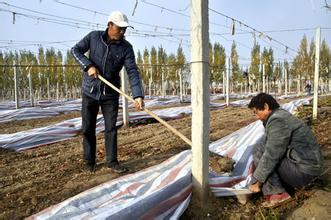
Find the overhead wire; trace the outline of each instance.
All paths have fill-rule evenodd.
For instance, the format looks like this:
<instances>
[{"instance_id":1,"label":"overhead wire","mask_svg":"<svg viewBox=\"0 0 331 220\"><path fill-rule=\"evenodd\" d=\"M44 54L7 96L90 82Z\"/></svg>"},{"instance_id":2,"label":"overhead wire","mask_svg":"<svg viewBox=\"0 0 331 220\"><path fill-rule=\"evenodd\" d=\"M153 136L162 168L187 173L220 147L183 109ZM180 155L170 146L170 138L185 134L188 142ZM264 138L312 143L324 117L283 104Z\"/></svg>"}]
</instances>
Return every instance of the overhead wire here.
<instances>
[{"instance_id":1,"label":"overhead wire","mask_svg":"<svg viewBox=\"0 0 331 220\"><path fill-rule=\"evenodd\" d=\"M19 15L40 21L48 22L78 28L88 29L92 30L91 25L95 27L103 26L102 24L76 19L59 16L33 10L17 6L4 2L0 2L2 4L12 7L48 16L50 16L65 20L59 20L51 18L40 17L32 15L29 15L14 11L3 9L0 8L0 10L12 13L16 15ZM173 33L173 31L178 31L187 32L191 30L156 25L133 21L130 20L130 22L155 28L153 31L145 30L138 30L128 31L128 36L141 37L156 37L165 40L166 37L171 37L178 40L182 45L183 41L188 42L187 46L190 46L190 42L187 40L178 37L187 37L190 35L187 33ZM266 43L278 50L283 51L283 50L273 45L265 39L263 37L267 38L268 40L273 41L285 47L285 52L286 54L288 49L297 52L297 51L288 46L281 42L273 38L265 33L280 32L298 31L315 30L312 28L304 28L279 30L259 31L256 29L237 19L236 19L210 8L209 10L222 16L228 19L235 21L244 26L252 30L253 31L245 31L235 33L237 34L251 34L252 32L260 34L260 38ZM99 14L104 16L108 16L108 14L74 5L57 0L54 0L54 2L74 8L87 11L95 14ZM163 11L163 10L171 12L182 16L191 17L181 12L177 11L152 3L145 0L140 0L144 3L159 8ZM228 41L232 41L227 39L222 35L228 35L231 33L211 33L211 35L216 35L220 36ZM164 29L169 31L169 33L164 32L154 31L158 28ZM242 46L250 49L252 48L236 40L237 43ZM220 25L227 28L230 26ZM322 28L325 29L331 29L331 28Z\"/></svg>"}]
</instances>

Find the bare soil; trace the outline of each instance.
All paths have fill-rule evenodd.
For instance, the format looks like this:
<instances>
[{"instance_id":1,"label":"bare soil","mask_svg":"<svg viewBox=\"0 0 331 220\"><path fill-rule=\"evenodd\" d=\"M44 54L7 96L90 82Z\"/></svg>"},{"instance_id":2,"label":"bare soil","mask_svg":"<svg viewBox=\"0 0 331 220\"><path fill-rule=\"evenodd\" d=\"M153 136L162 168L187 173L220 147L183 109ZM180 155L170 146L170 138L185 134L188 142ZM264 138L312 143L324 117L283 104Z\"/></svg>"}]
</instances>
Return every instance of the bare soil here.
<instances>
[{"instance_id":1,"label":"bare soil","mask_svg":"<svg viewBox=\"0 0 331 220\"><path fill-rule=\"evenodd\" d=\"M37 148L20 153L0 148L0 219L22 219L60 202L90 188L120 176L121 175L113 173L105 167L104 138L102 133L97 136L97 159L98 165L95 174L84 170L82 155L82 137L78 136L70 140ZM157 164L182 151L191 148L186 143L171 133L162 125L158 123L150 123L148 124L135 124L131 126L120 128L118 134L119 149L118 150L120 162L129 168L132 173ZM204 210L195 208L196 204L193 200L181 219L244 219L273 217L278 218L289 216L291 212L299 207L315 195L322 196L314 193L316 189L326 192L330 191L330 174L325 174L326 180L300 191L295 194L295 201L271 211L264 209L259 205L263 199L257 194L246 205L242 205L234 198L211 198ZM250 110L245 107L229 107L219 110L211 111L210 118L210 141L215 141L256 120ZM79 117L78 112L45 119L29 120L0 124L2 133L10 133L47 125L58 122L71 117ZM325 113L321 114L319 120L310 122L324 152L331 152L331 137L330 133L331 125L331 109L326 108ZM191 117L187 116L181 119L169 121L171 125L183 133L186 137L191 138ZM221 172L232 167L232 162L225 157L223 161L218 159L211 159L211 164L219 164L224 165L219 171ZM320 101L320 106L326 106L331 104L331 96ZM304 108L301 112L307 112L301 117L307 120L309 108ZM326 159L330 168L331 154L326 153Z\"/></svg>"}]
</instances>

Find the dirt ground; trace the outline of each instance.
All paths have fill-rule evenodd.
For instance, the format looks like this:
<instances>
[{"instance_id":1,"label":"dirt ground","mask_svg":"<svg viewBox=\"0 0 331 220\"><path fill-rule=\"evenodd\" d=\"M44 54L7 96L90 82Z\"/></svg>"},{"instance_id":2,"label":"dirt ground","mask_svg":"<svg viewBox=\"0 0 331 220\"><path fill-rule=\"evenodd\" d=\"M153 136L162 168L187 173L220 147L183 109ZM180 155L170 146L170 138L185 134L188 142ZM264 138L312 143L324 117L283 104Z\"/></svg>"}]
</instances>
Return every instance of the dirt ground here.
<instances>
[{"instance_id":1,"label":"dirt ground","mask_svg":"<svg viewBox=\"0 0 331 220\"><path fill-rule=\"evenodd\" d=\"M111 172L105 167L104 143L103 133L97 136L98 150L98 164L96 172L91 174L83 169L82 150L82 140L81 135L70 140L33 149L21 153L0 149L0 219L22 219L60 202L85 190L120 176ZM308 210L323 210L326 212L331 210L329 205L331 176L329 171L315 185L295 193L293 201L276 209L270 210L259 207L262 200L260 195L256 195L245 205L241 205L234 197L220 198L211 197L207 206L202 210L196 208L193 201L180 219L221 219L282 218L286 217L296 219L297 216L308 216ZM118 138L119 146L118 150L120 162L129 168L132 173L159 163L180 152L190 148L186 143L168 131L165 127L158 123L150 123L148 124L135 124L131 126L120 128ZM256 120L250 110L245 107L229 107L219 110L210 111L210 141L215 141ZM318 102L322 105L320 118L316 121L309 120L311 110L309 106L302 108L300 117L307 121L312 127L324 152L327 166L330 167L331 155L331 96ZM78 117L78 112L45 119L19 121L0 124L1 133L9 133L47 125L73 117ZM183 133L186 137L191 138L191 117L187 116L181 119L169 121L171 125ZM318 220L328 217L327 213ZM300 211L300 207L307 207L302 209L306 212ZM324 212L318 211L315 216Z\"/></svg>"}]
</instances>

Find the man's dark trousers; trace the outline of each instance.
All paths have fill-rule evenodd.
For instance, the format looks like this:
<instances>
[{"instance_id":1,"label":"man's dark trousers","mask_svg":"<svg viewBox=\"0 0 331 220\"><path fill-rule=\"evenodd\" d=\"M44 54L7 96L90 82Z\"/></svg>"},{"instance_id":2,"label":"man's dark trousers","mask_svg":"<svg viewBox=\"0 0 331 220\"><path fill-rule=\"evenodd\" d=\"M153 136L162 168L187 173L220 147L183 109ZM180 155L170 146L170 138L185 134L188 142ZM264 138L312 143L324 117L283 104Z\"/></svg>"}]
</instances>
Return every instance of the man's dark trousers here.
<instances>
[{"instance_id":1,"label":"man's dark trousers","mask_svg":"<svg viewBox=\"0 0 331 220\"><path fill-rule=\"evenodd\" d=\"M119 104L118 97L113 99L109 99L105 100L101 96L100 100L96 100L87 96L84 93L82 96L82 123L83 141L84 159L86 163L91 165L95 164L96 156L96 133L95 135L97 115L99 111L99 107L101 107L105 123L105 138L106 158L108 165L113 165L118 163L117 156L117 129L116 125L118 112L118 108Z\"/></svg>"}]
</instances>

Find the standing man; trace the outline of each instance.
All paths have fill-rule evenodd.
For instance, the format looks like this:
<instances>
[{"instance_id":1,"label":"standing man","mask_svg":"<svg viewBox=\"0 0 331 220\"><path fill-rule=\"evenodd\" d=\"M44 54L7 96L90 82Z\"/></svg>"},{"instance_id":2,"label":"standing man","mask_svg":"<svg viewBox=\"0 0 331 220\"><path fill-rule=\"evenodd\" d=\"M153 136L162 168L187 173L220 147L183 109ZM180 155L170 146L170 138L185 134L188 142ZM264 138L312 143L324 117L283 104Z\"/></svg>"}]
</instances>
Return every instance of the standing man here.
<instances>
[{"instance_id":1,"label":"standing man","mask_svg":"<svg viewBox=\"0 0 331 220\"><path fill-rule=\"evenodd\" d=\"M280 108L276 100L269 94L261 93L251 99L248 106L254 113L258 119L262 121L265 128L265 133L261 141L254 146L253 153L253 160L256 168L253 174L251 183L249 189L253 192L258 192L262 190L265 197L265 201L262 205L265 207L274 207L290 199L290 195L285 191L285 185L296 189L306 186L318 177L322 172L322 163L323 161L320 148L313 133L307 125L287 111Z\"/></svg>"},{"instance_id":2,"label":"standing man","mask_svg":"<svg viewBox=\"0 0 331 220\"><path fill-rule=\"evenodd\" d=\"M128 171L128 169L120 165L117 159L117 129L116 125L119 103L119 94L96 78L101 75L118 88L120 87L120 78L119 73L123 66L125 66L131 86L132 94L135 101L135 107L139 110L144 109L144 94L140 74L137 67L132 46L124 37L127 27L131 27L128 22L127 16L117 10L109 15L106 31L93 31L88 34L71 49L72 54L83 69L82 96L82 121L84 158L86 167L89 171L94 172L96 167L96 121L98 112L100 106L102 111L105 123L105 144L107 165L113 172L122 173Z\"/></svg>"}]
</instances>

